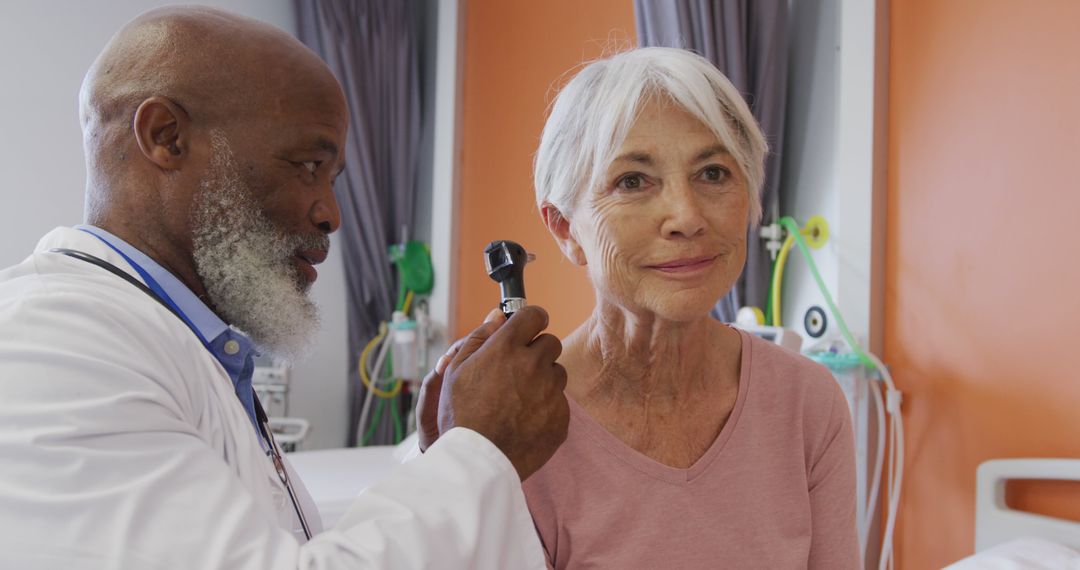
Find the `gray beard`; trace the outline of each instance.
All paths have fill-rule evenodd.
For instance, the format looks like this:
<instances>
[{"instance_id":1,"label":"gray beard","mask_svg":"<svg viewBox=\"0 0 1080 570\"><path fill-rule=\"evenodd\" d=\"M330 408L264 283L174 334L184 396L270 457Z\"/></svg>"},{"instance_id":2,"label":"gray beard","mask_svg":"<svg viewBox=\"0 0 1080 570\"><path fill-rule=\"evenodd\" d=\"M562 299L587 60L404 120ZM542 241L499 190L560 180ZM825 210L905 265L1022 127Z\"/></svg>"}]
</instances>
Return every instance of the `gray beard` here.
<instances>
[{"instance_id":1,"label":"gray beard","mask_svg":"<svg viewBox=\"0 0 1080 570\"><path fill-rule=\"evenodd\" d=\"M288 235L278 229L260 210L252 198L252 190L243 183L227 140L222 133L214 132L212 136L212 157L207 177L202 181L193 206L193 255L197 272L218 315L249 336L261 350L286 363L294 363L310 356L320 324L319 309L307 294L307 284L291 259L299 249L329 249L329 238L324 234Z\"/></svg>"}]
</instances>

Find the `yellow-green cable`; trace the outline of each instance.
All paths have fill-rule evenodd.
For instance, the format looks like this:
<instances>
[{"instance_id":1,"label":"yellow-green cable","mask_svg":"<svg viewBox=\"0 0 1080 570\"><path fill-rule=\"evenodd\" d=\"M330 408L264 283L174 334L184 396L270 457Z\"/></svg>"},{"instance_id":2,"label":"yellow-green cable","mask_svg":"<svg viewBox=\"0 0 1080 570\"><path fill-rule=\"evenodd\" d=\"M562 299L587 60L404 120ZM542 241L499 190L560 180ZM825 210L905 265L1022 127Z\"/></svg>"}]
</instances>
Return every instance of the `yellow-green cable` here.
<instances>
[{"instance_id":1,"label":"yellow-green cable","mask_svg":"<svg viewBox=\"0 0 1080 570\"><path fill-rule=\"evenodd\" d=\"M782 326L781 305L781 289L784 270L788 256L795 240L790 234L785 240L780 250L774 265L774 273L771 285L771 309L772 321L771 325L778 327Z\"/></svg>"},{"instance_id":2,"label":"yellow-green cable","mask_svg":"<svg viewBox=\"0 0 1080 570\"><path fill-rule=\"evenodd\" d=\"M780 224L788 229L789 237L794 236L796 243L804 257L811 272L832 314L841 330L842 335L851 348L856 354L865 367L876 370L877 366L856 341L850 332L839 310L836 306L815 264L805 241L795 220L788 215L780 219Z\"/></svg>"}]
</instances>

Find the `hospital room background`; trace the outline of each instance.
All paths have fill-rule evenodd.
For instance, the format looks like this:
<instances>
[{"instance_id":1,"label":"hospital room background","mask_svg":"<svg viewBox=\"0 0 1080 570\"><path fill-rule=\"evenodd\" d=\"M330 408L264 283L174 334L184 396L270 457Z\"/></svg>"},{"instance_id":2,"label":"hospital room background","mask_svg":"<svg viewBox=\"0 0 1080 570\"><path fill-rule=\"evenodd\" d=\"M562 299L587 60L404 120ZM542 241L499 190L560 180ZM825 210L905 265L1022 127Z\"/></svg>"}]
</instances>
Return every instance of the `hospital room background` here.
<instances>
[{"instance_id":1,"label":"hospital room background","mask_svg":"<svg viewBox=\"0 0 1080 570\"><path fill-rule=\"evenodd\" d=\"M786 53L785 127L773 149L779 161L779 205L765 214L765 228L785 215L804 229L775 226L772 246L783 263L767 322L750 315L747 326L778 324L837 358L829 364L851 399L859 443L860 490L868 569L888 543L896 569L940 568L972 554L976 548L976 472L981 463L1001 458L1080 458L1080 385L1072 321L1080 322L1079 269L1071 266L1080 200L1075 169L1080 148L1080 3L1070 0L789 0L786 23L773 29ZM451 339L469 332L498 301L498 287L485 272L482 250L493 239L515 239L538 257L526 270L528 299L551 313L551 331L562 337L589 314L594 298L584 272L564 260L540 222L533 200L530 169L547 107L566 72L581 63L639 42L634 0L409 0L410 21L399 25L413 43L416 131L412 213L383 231L388 244L415 244L374 256L385 276L409 281L409 287L390 286L389 306L372 320L389 322L350 342L348 294L378 299L343 252L341 231L312 291L325 320L314 357L287 370L266 362L262 375L285 435L292 434L308 485L332 513L334 494L352 494L395 462L394 447L379 444L358 455L345 448L357 442L396 444L408 429L407 406L396 416L410 383L399 383L385 363L416 358L420 376ZM16 0L0 3L0 171L4 175L0 224L0 266L10 266L27 256L39 237L55 226L80 223L85 175L76 97L83 73L113 32L134 15L169 2L130 0L101 2ZM1005 464L987 489L1005 488L1009 508L1080 522L1080 484L1078 475ZM292 0L204 0L302 34L303 19ZM845 335L886 364L895 392L869 361L850 360ZM795 239L796 232L811 244L812 269ZM895 440L900 425L879 410L899 409L904 441ZM392 323L393 307L411 316ZM351 469L364 476L340 482Z\"/></svg>"}]
</instances>

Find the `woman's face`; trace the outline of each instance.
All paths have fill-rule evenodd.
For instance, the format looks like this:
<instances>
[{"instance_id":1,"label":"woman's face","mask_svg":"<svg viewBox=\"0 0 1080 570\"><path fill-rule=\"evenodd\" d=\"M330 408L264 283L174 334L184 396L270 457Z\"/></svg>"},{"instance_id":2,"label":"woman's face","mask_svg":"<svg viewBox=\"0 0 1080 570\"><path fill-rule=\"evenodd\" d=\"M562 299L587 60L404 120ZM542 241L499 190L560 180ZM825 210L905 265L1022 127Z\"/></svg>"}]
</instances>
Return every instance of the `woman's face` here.
<instances>
[{"instance_id":1,"label":"woman's face","mask_svg":"<svg viewBox=\"0 0 1080 570\"><path fill-rule=\"evenodd\" d=\"M701 318L733 286L744 265L749 203L746 179L738 165L710 129L678 105L662 99L646 104L608 168L601 187L582 197L569 222L568 253L581 255L599 296L632 311L650 313L669 320L686 321Z\"/></svg>"}]
</instances>

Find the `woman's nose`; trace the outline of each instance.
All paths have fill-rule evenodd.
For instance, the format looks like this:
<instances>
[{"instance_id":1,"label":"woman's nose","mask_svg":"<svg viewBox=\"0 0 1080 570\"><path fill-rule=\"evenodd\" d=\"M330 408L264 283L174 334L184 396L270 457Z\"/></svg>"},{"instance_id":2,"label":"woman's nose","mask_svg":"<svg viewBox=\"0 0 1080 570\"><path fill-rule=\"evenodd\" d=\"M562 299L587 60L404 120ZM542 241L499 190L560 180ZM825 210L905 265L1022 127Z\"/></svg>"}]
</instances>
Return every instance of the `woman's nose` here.
<instances>
[{"instance_id":1,"label":"woman's nose","mask_svg":"<svg viewBox=\"0 0 1080 570\"><path fill-rule=\"evenodd\" d=\"M665 237L681 237L685 238L694 237L703 233L706 227L706 220L704 215L702 202L689 181L680 181L667 186L663 189L665 214L661 230Z\"/></svg>"}]
</instances>

